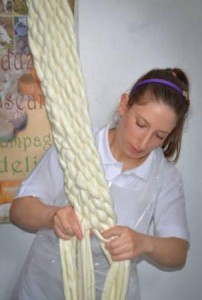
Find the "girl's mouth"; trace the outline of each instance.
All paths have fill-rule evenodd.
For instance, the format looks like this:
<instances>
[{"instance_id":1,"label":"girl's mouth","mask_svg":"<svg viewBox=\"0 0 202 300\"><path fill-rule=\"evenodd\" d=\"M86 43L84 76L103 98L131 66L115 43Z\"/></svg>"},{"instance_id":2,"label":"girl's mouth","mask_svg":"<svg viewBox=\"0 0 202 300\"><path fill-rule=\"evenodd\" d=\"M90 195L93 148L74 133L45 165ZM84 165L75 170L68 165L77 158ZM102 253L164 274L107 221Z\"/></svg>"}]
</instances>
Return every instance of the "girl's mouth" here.
<instances>
[{"instance_id":1,"label":"girl's mouth","mask_svg":"<svg viewBox=\"0 0 202 300\"><path fill-rule=\"evenodd\" d=\"M139 155L144 153L144 151L140 150L139 150L136 148L132 146L131 147L132 153L136 155Z\"/></svg>"}]
</instances>

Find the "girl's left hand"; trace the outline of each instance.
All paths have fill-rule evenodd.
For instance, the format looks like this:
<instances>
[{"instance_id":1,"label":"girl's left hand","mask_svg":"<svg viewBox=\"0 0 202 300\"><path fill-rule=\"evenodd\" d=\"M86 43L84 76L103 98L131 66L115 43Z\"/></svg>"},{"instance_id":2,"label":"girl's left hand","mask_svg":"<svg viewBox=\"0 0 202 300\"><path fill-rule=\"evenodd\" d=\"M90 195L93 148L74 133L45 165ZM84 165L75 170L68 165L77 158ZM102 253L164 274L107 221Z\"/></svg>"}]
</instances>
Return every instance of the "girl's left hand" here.
<instances>
[{"instance_id":1,"label":"girl's left hand","mask_svg":"<svg viewBox=\"0 0 202 300\"><path fill-rule=\"evenodd\" d=\"M112 260L117 261L135 258L136 257L149 252L152 245L150 240L150 236L139 233L133 230L128 227L120 226L115 226L111 228L102 233L103 237L106 239L112 240L105 244L106 249L108 250L111 256Z\"/></svg>"}]
</instances>

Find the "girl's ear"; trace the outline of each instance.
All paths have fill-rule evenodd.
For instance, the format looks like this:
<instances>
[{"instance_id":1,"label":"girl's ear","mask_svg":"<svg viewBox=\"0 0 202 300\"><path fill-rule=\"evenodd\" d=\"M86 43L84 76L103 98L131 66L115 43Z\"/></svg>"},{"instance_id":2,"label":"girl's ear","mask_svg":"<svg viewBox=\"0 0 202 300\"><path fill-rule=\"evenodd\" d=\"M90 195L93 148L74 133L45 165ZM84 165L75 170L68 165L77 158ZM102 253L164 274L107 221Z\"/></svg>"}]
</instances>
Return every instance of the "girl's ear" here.
<instances>
[{"instance_id":1,"label":"girl's ear","mask_svg":"<svg viewBox=\"0 0 202 300\"><path fill-rule=\"evenodd\" d=\"M121 116L125 115L124 114L128 109L128 103L129 97L127 93L123 93L125 94L122 94L118 109L119 115Z\"/></svg>"}]
</instances>

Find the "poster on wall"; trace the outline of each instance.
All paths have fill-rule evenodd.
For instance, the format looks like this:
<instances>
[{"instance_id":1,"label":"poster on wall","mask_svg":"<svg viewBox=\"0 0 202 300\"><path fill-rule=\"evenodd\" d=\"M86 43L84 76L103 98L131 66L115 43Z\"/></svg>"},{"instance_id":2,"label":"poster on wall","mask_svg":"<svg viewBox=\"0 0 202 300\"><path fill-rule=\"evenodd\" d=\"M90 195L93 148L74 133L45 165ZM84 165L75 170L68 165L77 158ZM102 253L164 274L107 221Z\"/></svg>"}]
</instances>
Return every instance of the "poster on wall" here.
<instances>
[{"instance_id":1,"label":"poster on wall","mask_svg":"<svg viewBox=\"0 0 202 300\"><path fill-rule=\"evenodd\" d=\"M49 148L52 143L52 139L51 130L44 104L44 98L41 89L40 83L34 69L32 56L29 49L28 40L27 11L26 0L0 0L0 223L5 223L9 222L8 212L17 189L22 180L28 175L37 163L45 151Z\"/></svg>"}]
</instances>

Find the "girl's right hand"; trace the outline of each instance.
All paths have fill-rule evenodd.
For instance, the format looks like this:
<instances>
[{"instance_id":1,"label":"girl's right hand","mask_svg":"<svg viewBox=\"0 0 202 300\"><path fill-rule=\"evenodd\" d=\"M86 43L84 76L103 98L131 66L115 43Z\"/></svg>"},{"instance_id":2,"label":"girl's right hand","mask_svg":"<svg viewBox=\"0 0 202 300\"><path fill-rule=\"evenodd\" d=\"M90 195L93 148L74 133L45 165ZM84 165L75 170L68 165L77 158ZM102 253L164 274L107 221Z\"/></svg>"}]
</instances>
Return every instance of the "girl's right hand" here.
<instances>
[{"instance_id":1,"label":"girl's right hand","mask_svg":"<svg viewBox=\"0 0 202 300\"><path fill-rule=\"evenodd\" d=\"M60 208L54 213L53 218L53 229L57 236L62 239L66 240L70 239L75 235L80 241L83 237L83 235L80 223L78 218L75 212L73 207L68 205L64 207Z\"/></svg>"}]
</instances>

